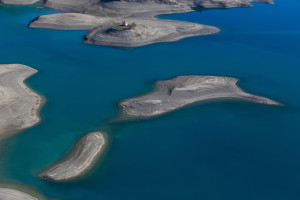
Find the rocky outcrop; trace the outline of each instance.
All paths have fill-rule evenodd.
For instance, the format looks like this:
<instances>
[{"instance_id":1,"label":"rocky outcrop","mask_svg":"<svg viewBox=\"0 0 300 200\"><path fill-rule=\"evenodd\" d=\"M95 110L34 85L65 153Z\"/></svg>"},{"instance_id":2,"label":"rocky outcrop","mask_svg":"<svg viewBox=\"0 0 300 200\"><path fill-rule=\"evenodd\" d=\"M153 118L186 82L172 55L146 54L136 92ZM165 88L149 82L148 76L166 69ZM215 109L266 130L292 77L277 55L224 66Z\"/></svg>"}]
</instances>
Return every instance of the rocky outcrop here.
<instances>
[{"instance_id":1,"label":"rocky outcrop","mask_svg":"<svg viewBox=\"0 0 300 200\"><path fill-rule=\"evenodd\" d=\"M267 98L250 94L243 91L236 85L238 79L228 77L206 76L181 76L170 80L157 82L155 91L149 94L135 98L126 100L120 103L120 106L123 110L124 115L130 117L150 117L158 115L198 102L210 100L227 99L238 99L262 104L273 105L282 105L279 103Z\"/></svg>"},{"instance_id":2,"label":"rocky outcrop","mask_svg":"<svg viewBox=\"0 0 300 200\"><path fill-rule=\"evenodd\" d=\"M24 80L37 72L38 71L27 66L18 64L11 64L9 65L0 65L0 137L10 132L16 132L21 130L32 126L36 124L40 121L38 114L38 111L41 105L42 99L39 95L34 92L24 84Z\"/></svg>"},{"instance_id":3,"label":"rocky outcrop","mask_svg":"<svg viewBox=\"0 0 300 200\"><path fill-rule=\"evenodd\" d=\"M181 39L187 37L203 35L207 35L219 32L219 29L214 27L192 23L176 21L160 20L154 20L152 19L146 20L131 19L127 21L135 26L128 30L112 30L111 27L113 27L117 24L108 23L100 26L96 28L90 33L86 36L86 42L92 44L112 46L131 47L135 47L147 45L154 43L168 42L180 40Z\"/></svg>"},{"instance_id":4,"label":"rocky outcrop","mask_svg":"<svg viewBox=\"0 0 300 200\"><path fill-rule=\"evenodd\" d=\"M93 165L102 154L106 145L106 140L103 132L93 132L83 137L76 146L72 153L64 160L55 165L41 174L40 177L48 180L55 181L67 181L78 177L86 173Z\"/></svg>"}]
</instances>

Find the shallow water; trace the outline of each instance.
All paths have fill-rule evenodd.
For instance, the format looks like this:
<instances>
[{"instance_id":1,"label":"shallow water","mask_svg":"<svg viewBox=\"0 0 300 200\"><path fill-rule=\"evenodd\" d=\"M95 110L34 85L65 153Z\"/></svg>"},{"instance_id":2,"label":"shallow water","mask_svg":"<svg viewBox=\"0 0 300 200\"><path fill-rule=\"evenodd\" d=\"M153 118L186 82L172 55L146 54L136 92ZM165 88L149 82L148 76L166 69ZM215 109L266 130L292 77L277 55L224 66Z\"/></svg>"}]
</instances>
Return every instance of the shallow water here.
<instances>
[{"instance_id":1,"label":"shallow water","mask_svg":"<svg viewBox=\"0 0 300 200\"><path fill-rule=\"evenodd\" d=\"M43 120L41 124L1 142L0 151L0 184L24 184L35 187L51 198L83 200L88 199L115 200L127 199L136 200L164 199L193 200L197 199L214 200L266 200L299 199L300 173L300 134L300 96L299 92L300 80L300 27L298 22L300 2L296 0L277 0L275 6L258 3L252 8L238 8L227 10L213 10L160 17L162 18L186 20L220 27L222 32L215 35L189 38L173 43L156 44L134 49L127 49L95 46L84 44L82 38L88 31L62 31L27 28L28 23L37 16L57 12L48 9L31 6L20 7L8 6L0 6L0 63L22 63L39 70L40 72L26 82L37 91L46 97L47 101L41 112ZM222 101L198 104L149 120L112 124L106 122L119 114L118 101L151 91L154 81L168 79L175 76L193 74L230 76L242 79L239 84L246 91L271 98L284 103L286 107L276 107L237 101ZM68 184L52 183L39 179L37 175L44 169L65 155L76 141L85 134L96 130L107 130L111 138L111 145L100 166L82 180Z\"/></svg>"}]
</instances>

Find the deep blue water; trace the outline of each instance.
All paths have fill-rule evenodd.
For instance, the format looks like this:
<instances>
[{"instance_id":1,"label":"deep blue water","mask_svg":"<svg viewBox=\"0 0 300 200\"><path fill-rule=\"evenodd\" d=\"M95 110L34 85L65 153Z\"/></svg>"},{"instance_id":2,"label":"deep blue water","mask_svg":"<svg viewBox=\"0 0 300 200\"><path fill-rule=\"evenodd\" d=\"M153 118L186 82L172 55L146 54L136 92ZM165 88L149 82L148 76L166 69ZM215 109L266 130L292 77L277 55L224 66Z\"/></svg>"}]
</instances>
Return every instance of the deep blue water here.
<instances>
[{"instance_id":1,"label":"deep blue water","mask_svg":"<svg viewBox=\"0 0 300 200\"><path fill-rule=\"evenodd\" d=\"M276 5L269 5L258 3L252 8L238 8L227 10L211 10L160 17L202 23L219 27L223 31L215 35L189 38L173 43L156 44L135 49L126 49L86 45L81 39L88 31L65 31L34 29L27 28L28 23L39 15L57 12L34 5L22 7L0 6L0 63L22 63L38 69L39 73L29 79L27 83L37 91L46 97L47 101L41 112L43 120L41 124L0 142L0 184L9 184L24 185L37 188L50 198L82 200L125 200L154 200L199 200L300 200L300 194L300 95L299 91L300 81L300 0L276 0ZM112 124L106 122L118 115L119 109L117 105L121 100L143 94L151 91L154 81L190 74L232 76L241 79L240 86L249 92L265 96L284 103L284 107L269 106L237 101L222 101L198 104L149 120ZM65 155L79 138L94 130L105 130L109 132L111 143L110 147L100 166L83 179L73 183L50 183L36 177L40 172Z\"/></svg>"}]
</instances>

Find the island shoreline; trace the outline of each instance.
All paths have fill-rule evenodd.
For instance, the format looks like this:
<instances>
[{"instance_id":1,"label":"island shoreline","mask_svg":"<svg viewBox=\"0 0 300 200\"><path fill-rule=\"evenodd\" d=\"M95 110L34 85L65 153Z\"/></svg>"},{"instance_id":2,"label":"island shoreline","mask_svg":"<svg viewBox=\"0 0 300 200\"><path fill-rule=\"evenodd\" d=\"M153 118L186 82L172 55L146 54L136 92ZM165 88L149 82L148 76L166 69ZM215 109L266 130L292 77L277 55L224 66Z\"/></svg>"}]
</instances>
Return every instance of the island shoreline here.
<instances>
[{"instance_id":1,"label":"island shoreline","mask_svg":"<svg viewBox=\"0 0 300 200\"><path fill-rule=\"evenodd\" d=\"M33 94L38 97L38 101L37 108L38 109L34 110L34 114L38 120L38 121L35 122L26 127L18 128L13 129L15 130L11 130L14 128L9 128L8 130L1 134L0 135L0 140L4 140L9 138L15 135L23 132L27 130L35 127L41 124L43 120L42 116L41 115L41 111L46 103L47 100L45 96L41 94L32 87L27 83L28 79L29 79L33 76L39 73L39 71L35 69L35 72L27 76L24 76L21 81L19 86L23 88L24 90L28 90ZM1 68L1 65L20 65L28 67L29 66L24 65L20 64L1 64L0 66ZM29 68L34 69L30 67L29 67Z\"/></svg>"},{"instance_id":2,"label":"island shoreline","mask_svg":"<svg viewBox=\"0 0 300 200\"><path fill-rule=\"evenodd\" d=\"M131 101L135 101L139 102L139 99L147 99L153 95L160 92L161 88L159 88L159 84L170 81L180 78L189 77L193 77L193 75L189 76L178 76L168 80L158 81L154 83L152 91L142 95L131 98L126 99L121 101L118 105L121 110L119 117L115 120L111 120L114 121L132 120L141 119L147 119L160 116L177 110L185 107L207 102L222 100L247 101L252 103L256 103L274 106L284 106L284 104L280 103L264 97L255 94L249 93L239 87L238 83L241 79L231 77L215 76L199 76L202 77L227 78L234 80L234 85L239 93L232 96L220 96L210 97L206 99L196 100L192 102L187 102L170 108L166 111L162 111L161 113L155 114L144 115L140 114L129 114L127 110L126 110L128 106L124 107L124 103L126 104ZM263 102L259 100L262 100L271 101L269 102ZM128 107L131 107L130 102ZM253 99L253 97L260 99ZM134 109L133 107L129 109Z\"/></svg>"}]
</instances>

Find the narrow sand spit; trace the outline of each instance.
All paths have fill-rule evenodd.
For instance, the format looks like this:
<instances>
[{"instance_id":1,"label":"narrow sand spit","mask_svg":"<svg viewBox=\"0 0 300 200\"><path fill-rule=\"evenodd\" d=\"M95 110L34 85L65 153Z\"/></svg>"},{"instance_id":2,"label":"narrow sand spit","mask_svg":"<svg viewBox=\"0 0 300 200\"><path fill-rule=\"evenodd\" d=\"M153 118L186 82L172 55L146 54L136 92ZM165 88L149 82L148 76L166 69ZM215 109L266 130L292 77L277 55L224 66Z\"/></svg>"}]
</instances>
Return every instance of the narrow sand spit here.
<instances>
[{"instance_id":1,"label":"narrow sand spit","mask_svg":"<svg viewBox=\"0 0 300 200\"><path fill-rule=\"evenodd\" d=\"M250 94L243 91L236 85L238 79L228 77L206 76L180 76L169 80L156 82L156 88L152 93L139 97L126 100L120 103L120 106L123 110L124 115L130 117L150 117L162 114L185 106L194 103L209 100L228 98L226 99L238 99L262 104L273 105L282 105L279 103L267 98Z\"/></svg>"},{"instance_id":2,"label":"narrow sand spit","mask_svg":"<svg viewBox=\"0 0 300 200\"><path fill-rule=\"evenodd\" d=\"M24 84L24 80L36 73L38 71L27 66L18 64L7 64L5 65L0 65L0 136L4 136L6 134L10 132L16 132L21 130L32 126L38 123L40 119L38 115L38 111L42 103L42 99L39 95L34 92Z\"/></svg>"},{"instance_id":3,"label":"narrow sand spit","mask_svg":"<svg viewBox=\"0 0 300 200\"><path fill-rule=\"evenodd\" d=\"M93 132L83 137L76 146L72 153L64 160L55 165L41 174L40 177L53 181L67 181L78 177L86 173L93 165L102 154L106 145L106 140L103 132Z\"/></svg>"}]
</instances>

